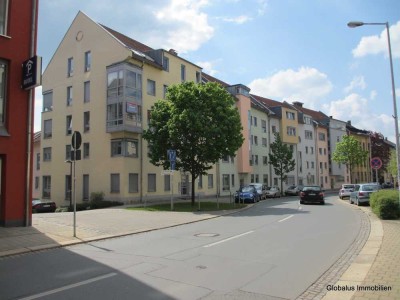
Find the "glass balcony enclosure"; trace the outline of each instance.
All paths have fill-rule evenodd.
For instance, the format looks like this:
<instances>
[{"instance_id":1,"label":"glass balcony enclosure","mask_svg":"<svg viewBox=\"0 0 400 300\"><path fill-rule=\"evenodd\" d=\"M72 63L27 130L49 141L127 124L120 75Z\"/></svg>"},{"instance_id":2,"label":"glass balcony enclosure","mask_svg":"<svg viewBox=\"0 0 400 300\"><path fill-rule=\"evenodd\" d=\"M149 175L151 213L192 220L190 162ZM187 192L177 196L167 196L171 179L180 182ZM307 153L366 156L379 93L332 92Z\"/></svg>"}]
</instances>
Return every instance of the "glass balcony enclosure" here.
<instances>
[{"instance_id":1,"label":"glass balcony enclosure","mask_svg":"<svg viewBox=\"0 0 400 300\"><path fill-rule=\"evenodd\" d=\"M142 133L142 70L134 66L127 63L121 63L107 68L107 123L106 127L107 132L117 132L124 131L136 133Z\"/></svg>"}]
</instances>

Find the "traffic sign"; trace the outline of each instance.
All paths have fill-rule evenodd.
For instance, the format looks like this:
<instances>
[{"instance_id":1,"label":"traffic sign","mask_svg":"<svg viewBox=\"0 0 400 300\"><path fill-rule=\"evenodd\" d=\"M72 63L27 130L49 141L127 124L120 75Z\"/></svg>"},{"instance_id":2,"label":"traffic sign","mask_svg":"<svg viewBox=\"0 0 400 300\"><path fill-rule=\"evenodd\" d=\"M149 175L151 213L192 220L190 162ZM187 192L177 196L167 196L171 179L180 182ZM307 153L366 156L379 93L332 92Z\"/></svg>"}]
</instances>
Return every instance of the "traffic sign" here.
<instances>
[{"instance_id":1,"label":"traffic sign","mask_svg":"<svg viewBox=\"0 0 400 300\"><path fill-rule=\"evenodd\" d=\"M80 147L82 142L82 138L80 132L78 131L74 131L73 136L72 134L72 138L71 145L74 150L78 150Z\"/></svg>"},{"instance_id":2,"label":"traffic sign","mask_svg":"<svg viewBox=\"0 0 400 300\"><path fill-rule=\"evenodd\" d=\"M382 166L382 160L378 157L374 157L373 159L372 157L370 162L371 168L376 169L376 170L381 168Z\"/></svg>"},{"instance_id":3,"label":"traffic sign","mask_svg":"<svg viewBox=\"0 0 400 300\"><path fill-rule=\"evenodd\" d=\"M170 162L175 162L176 160L176 150L169 149L168 151L167 149L167 153L168 159Z\"/></svg>"}]
</instances>

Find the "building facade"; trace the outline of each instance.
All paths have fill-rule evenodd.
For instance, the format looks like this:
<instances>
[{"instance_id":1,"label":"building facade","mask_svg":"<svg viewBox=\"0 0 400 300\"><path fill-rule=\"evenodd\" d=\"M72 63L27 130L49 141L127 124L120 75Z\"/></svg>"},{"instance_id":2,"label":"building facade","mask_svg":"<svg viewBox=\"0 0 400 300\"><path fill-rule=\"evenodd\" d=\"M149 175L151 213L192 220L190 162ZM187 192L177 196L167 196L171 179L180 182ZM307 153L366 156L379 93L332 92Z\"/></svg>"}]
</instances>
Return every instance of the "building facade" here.
<instances>
[{"instance_id":1,"label":"building facade","mask_svg":"<svg viewBox=\"0 0 400 300\"><path fill-rule=\"evenodd\" d=\"M0 7L0 226L29 226L31 222L31 194L32 190L31 181L32 172L31 167L32 163L33 119L33 89L25 90L21 88L22 82L22 64L36 54L36 44L38 1L34 0L25 1L21 0L0 0Z\"/></svg>"}]
</instances>

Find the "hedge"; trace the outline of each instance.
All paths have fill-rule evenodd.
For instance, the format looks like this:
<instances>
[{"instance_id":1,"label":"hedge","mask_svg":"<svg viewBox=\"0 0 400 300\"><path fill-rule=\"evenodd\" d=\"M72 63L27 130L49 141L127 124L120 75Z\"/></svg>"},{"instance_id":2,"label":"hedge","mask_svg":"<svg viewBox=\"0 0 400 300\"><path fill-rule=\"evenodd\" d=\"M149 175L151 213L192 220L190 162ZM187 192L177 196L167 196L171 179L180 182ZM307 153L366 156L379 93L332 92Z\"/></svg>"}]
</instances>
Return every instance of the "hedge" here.
<instances>
[{"instance_id":1,"label":"hedge","mask_svg":"<svg viewBox=\"0 0 400 300\"><path fill-rule=\"evenodd\" d=\"M399 196L399 191L395 190L381 190L377 192L370 195L370 205L372 210L379 218L384 219L397 219L400 217Z\"/></svg>"}]
</instances>

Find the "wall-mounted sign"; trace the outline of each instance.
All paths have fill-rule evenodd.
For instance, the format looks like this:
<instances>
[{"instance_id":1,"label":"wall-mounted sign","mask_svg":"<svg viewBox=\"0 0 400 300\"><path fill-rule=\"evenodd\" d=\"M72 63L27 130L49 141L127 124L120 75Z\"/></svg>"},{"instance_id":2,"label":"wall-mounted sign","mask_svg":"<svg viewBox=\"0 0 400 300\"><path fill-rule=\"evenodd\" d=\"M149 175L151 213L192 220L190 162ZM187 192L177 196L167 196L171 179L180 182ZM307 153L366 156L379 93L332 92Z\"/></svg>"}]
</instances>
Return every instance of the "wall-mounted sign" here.
<instances>
[{"instance_id":1,"label":"wall-mounted sign","mask_svg":"<svg viewBox=\"0 0 400 300\"><path fill-rule=\"evenodd\" d=\"M22 67L22 88L26 90L31 89L33 88L41 85L42 60L43 59L39 56L35 56L23 62Z\"/></svg>"},{"instance_id":2,"label":"wall-mounted sign","mask_svg":"<svg viewBox=\"0 0 400 300\"><path fill-rule=\"evenodd\" d=\"M129 113L137 114L138 110L138 108L137 104L131 102L127 102L126 105L126 112Z\"/></svg>"}]
</instances>

